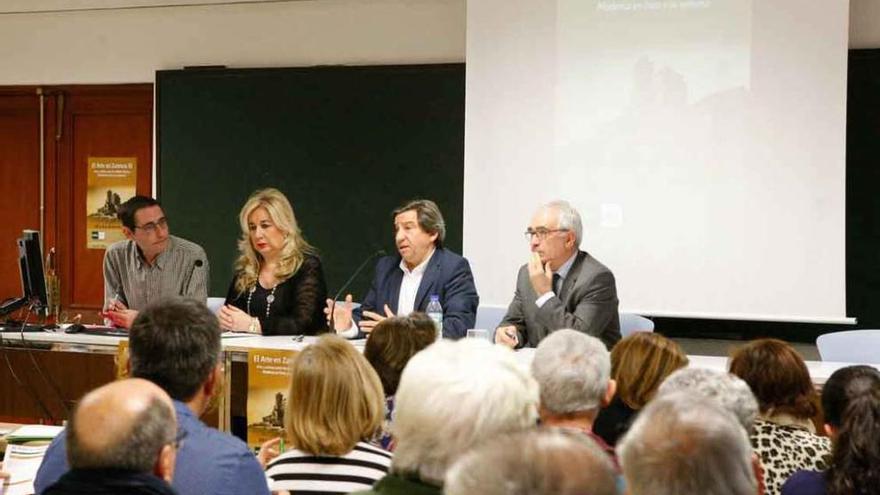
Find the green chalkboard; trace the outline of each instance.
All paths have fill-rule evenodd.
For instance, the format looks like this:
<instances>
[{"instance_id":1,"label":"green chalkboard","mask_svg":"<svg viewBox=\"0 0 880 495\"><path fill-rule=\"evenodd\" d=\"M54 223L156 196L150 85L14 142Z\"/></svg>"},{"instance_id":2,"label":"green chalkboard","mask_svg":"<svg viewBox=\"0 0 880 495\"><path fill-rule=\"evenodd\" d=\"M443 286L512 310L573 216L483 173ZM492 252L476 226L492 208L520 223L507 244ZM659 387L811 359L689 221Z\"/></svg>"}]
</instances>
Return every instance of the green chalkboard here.
<instances>
[{"instance_id":1,"label":"green chalkboard","mask_svg":"<svg viewBox=\"0 0 880 495\"><path fill-rule=\"evenodd\" d=\"M391 211L405 200L422 197L436 200L447 221L447 246L461 253L463 191L465 68L463 64L436 65L286 68L280 69L191 69L157 72L157 143L158 197L162 203L174 234L203 245L211 263L210 296L225 296L232 274L232 264L237 255L236 240L240 234L237 218L241 207L251 192L262 187L277 187L290 198L305 236L320 252L331 293L338 289L365 257L381 247L394 253ZM351 289L356 298L362 298L373 271L368 268Z\"/></svg>"}]
</instances>

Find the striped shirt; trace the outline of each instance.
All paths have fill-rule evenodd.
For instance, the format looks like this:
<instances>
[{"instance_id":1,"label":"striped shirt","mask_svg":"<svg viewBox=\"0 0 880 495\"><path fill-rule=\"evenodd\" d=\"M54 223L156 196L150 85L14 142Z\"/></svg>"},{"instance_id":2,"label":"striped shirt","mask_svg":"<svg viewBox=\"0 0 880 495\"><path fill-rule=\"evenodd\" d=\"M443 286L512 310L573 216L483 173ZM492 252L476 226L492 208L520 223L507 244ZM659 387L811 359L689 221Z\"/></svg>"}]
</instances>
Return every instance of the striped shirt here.
<instances>
[{"instance_id":1,"label":"striped shirt","mask_svg":"<svg viewBox=\"0 0 880 495\"><path fill-rule=\"evenodd\" d=\"M268 466L266 471L269 487L272 492L284 490L297 494L343 494L370 489L374 483L386 475L391 464L392 454L364 442L358 442L352 451L342 456L316 456L296 450L289 450L272 461Z\"/></svg>"},{"instance_id":2,"label":"striped shirt","mask_svg":"<svg viewBox=\"0 0 880 495\"><path fill-rule=\"evenodd\" d=\"M184 296L203 301L207 301L207 288L209 277L209 266L205 252L198 244L170 235L166 248L157 256L152 265L147 264L134 241L128 240L116 242L107 248L104 258L104 309L108 306L110 300L116 297L130 309L141 310L150 304L164 297L175 296Z\"/></svg>"}]
</instances>

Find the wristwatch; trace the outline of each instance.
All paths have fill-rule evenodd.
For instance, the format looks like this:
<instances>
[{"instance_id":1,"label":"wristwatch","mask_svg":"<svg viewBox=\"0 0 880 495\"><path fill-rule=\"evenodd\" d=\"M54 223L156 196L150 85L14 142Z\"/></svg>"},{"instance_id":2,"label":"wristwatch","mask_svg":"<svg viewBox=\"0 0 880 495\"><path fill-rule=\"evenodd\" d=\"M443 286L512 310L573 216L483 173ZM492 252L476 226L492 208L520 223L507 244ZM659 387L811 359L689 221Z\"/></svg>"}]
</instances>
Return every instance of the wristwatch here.
<instances>
[{"instance_id":1,"label":"wristwatch","mask_svg":"<svg viewBox=\"0 0 880 495\"><path fill-rule=\"evenodd\" d=\"M253 334L257 333L257 321L258 321L256 317L252 317L251 322L248 328L248 332Z\"/></svg>"}]
</instances>

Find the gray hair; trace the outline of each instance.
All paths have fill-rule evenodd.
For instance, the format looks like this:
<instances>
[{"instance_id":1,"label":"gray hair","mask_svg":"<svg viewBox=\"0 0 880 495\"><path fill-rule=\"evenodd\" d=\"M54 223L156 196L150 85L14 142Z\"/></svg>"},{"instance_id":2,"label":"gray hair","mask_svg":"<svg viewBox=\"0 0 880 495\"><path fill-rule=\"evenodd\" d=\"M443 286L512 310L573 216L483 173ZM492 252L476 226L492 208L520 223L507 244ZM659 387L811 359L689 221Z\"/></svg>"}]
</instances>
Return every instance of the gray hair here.
<instances>
[{"instance_id":1,"label":"gray hair","mask_svg":"<svg viewBox=\"0 0 880 495\"><path fill-rule=\"evenodd\" d=\"M471 451L454 464L447 474L444 493L448 495L575 495L588 493L592 495L616 495L617 489L614 468L608 455L590 438L581 433L557 429L535 429L496 438Z\"/></svg>"},{"instance_id":2,"label":"gray hair","mask_svg":"<svg viewBox=\"0 0 880 495\"><path fill-rule=\"evenodd\" d=\"M76 426L77 413L72 414L66 430L68 462L72 468L86 469L107 468L130 470L143 473L151 472L162 447L172 443L176 437L176 423L174 412L169 405L158 398L153 398L147 408L133 419L131 430L111 444L90 448L81 440L81 435L88 435L90 432L81 432Z\"/></svg>"},{"instance_id":3,"label":"gray hair","mask_svg":"<svg viewBox=\"0 0 880 495\"><path fill-rule=\"evenodd\" d=\"M618 445L617 451L630 495L671 495L690 494L713 495L755 495L758 487L752 463L752 449L745 431L733 415L719 406L717 402L685 393L676 393L655 399L644 408Z\"/></svg>"},{"instance_id":4,"label":"gray hair","mask_svg":"<svg viewBox=\"0 0 880 495\"><path fill-rule=\"evenodd\" d=\"M417 474L424 481L441 484L448 468L459 456L481 441L499 434L516 431L535 425L537 417L538 390L537 385L525 369L519 365L511 350L473 339L465 339L458 341L439 341L413 356L403 371L395 398L395 410L391 430L397 441L392 466L393 472Z\"/></svg>"},{"instance_id":5,"label":"gray hair","mask_svg":"<svg viewBox=\"0 0 880 495\"><path fill-rule=\"evenodd\" d=\"M576 246L580 246L583 234L583 230L581 217L579 213L568 201L560 200L554 200L543 205L543 208L552 209L556 210L559 215L557 228L568 230L574 233L576 242Z\"/></svg>"},{"instance_id":6,"label":"gray hair","mask_svg":"<svg viewBox=\"0 0 880 495\"><path fill-rule=\"evenodd\" d=\"M754 422L758 414L758 403L747 383L733 374L701 368L683 368L672 373L660 386L657 393L658 397L678 392L685 392L716 401L720 406L734 415L747 432L751 433L754 427Z\"/></svg>"},{"instance_id":7,"label":"gray hair","mask_svg":"<svg viewBox=\"0 0 880 495\"><path fill-rule=\"evenodd\" d=\"M446 227L444 219L440 210L436 203L430 200L423 199L409 201L394 210L392 214L392 219L405 212L415 210L419 227L428 234L438 234L434 244L438 248L442 248L446 232Z\"/></svg>"},{"instance_id":8,"label":"gray hair","mask_svg":"<svg viewBox=\"0 0 880 495\"><path fill-rule=\"evenodd\" d=\"M532 373L539 385L541 402L542 407L553 414L564 414L597 410L606 392L610 376L610 356L605 346L599 339L571 329L564 329L553 332L538 344L531 367Z\"/></svg>"}]
</instances>

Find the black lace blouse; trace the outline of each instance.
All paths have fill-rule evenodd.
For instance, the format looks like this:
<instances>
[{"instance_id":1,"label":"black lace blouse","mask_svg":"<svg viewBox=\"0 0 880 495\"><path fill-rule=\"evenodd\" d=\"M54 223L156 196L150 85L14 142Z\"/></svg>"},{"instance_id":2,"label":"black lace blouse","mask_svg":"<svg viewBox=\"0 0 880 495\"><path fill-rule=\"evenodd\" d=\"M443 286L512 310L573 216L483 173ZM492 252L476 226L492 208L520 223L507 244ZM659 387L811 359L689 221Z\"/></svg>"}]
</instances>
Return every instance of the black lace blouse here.
<instances>
[{"instance_id":1,"label":"black lace blouse","mask_svg":"<svg viewBox=\"0 0 880 495\"><path fill-rule=\"evenodd\" d=\"M250 297L250 308L248 308L249 291L239 294L236 288L237 275L233 278L225 302L259 318L263 335L312 335L324 332L328 329L323 311L326 303L327 289L323 271L320 260L317 256L306 255L301 266L293 276L276 286L273 293L272 288L266 289L257 282L256 289ZM270 305L268 301L270 295L274 296Z\"/></svg>"}]
</instances>

